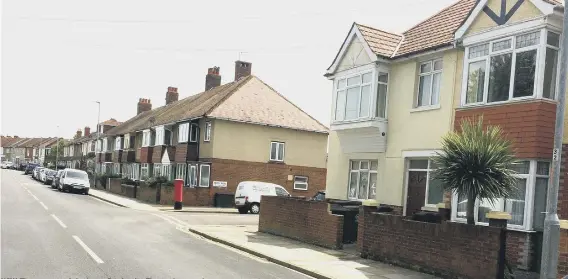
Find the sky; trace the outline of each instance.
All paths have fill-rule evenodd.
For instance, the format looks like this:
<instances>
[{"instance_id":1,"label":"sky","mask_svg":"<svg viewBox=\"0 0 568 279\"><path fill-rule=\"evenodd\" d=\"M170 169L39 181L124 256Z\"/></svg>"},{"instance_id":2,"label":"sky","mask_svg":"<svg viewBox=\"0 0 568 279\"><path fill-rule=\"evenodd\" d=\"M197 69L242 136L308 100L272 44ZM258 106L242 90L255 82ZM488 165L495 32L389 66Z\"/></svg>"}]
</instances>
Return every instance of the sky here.
<instances>
[{"instance_id":1,"label":"sky","mask_svg":"<svg viewBox=\"0 0 568 279\"><path fill-rule=\"evenodd\" d=\"M154 108L165 105L165 95L168 86L178 87L180 99L203 91L208 67L219 66L223 84L234 80L234 62L239 59L251 62L253 73L319 121L328 126L330 121L332 82L322 76L333 60L354 21L390 32L403 32L457 0L296 1L266 1L106 0L90 1L68 0L2 0L1 5L1 93L0 134L24 137L42 137L55 136L71 138L77 130L87 126L94 127L97 122L98 106L95 100L100 102L100 120L115 119L125 121L135 115L138 98L150 98Z\"/></svg>"}]
</instances>

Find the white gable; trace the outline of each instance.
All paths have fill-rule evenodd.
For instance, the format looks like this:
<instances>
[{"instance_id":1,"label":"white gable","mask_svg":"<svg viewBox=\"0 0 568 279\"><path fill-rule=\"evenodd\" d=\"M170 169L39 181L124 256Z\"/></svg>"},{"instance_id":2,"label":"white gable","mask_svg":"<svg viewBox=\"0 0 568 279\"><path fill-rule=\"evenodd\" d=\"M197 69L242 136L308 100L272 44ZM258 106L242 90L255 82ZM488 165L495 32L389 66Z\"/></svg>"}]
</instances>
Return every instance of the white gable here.
<instances>
[{"instance_id":1,"label":"white gable","mask_svg":"<svg viewBox=\"0 0 568 279\"><path fill-rule=\"evenodd\" d=\"M161 160L162 165L163 164L169 164L171 162L168 154L167 150L165 150Z\"/></svg>"},{"instance_id":2,"label":"white gable","mask_svg":"<svg viewBox=\"0 0 568 279\"><path fill-rule=\"evenodd\" d=\"M333 63L327 70L328 75L341 71L370 63L377 60L376 56L364 39L360 31L354 24L342 46Z\"/></svg>"}]
</instances>

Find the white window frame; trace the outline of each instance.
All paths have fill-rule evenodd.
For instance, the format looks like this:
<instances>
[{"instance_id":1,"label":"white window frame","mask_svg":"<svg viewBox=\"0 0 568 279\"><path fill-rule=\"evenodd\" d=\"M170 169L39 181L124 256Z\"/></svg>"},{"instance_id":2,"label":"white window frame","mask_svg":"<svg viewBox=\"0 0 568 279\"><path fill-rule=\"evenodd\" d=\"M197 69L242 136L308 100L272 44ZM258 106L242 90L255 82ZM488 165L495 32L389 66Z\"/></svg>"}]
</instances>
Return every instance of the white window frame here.
<instances>
[{"instance_id":1,"label":"white window frame","mask_svg":"<svg viewBox=\"0 0 568 279\"><path fill-rule=\"evenodd\" d=\"M120 165L120 163L113 163L112 168L113 168L112 171L113 174L117 174L117 175L121 174Z\"/></svg>"},{"instance_id":2,"label":"white window frame","mask_svg":"<svg viewBox=\"0 0 568 279\"><path fill-rule=\"evenodd\" d=\"M210 165L206 164L202 164L200 165L199 180L199 187L209 187L209 185L211 181L211 169ZM209 173L208 176L208 183L207 185L203 185L202 182L203 182L203 178L202 173L203 175L203 169L206 168L207 168Z\"/></svg>"},{"instance_id":3,"label":"white window frame","mask_svg":"<svg viewBox=\"0 0 568 279\"><path fill-rule=\"evenodd\" d=\"M156 163L154 164L153 165L153 177L157 177L162 176L162 164L160 163Z\"/></svg>"},{"instance_id":4,"label":"white window frame","mask_svg":"<svg viewBox=\"0 0 568 279\"><path fill-rule=\"evenodd\" d=\"M155 129L155 141L154 146L159 146L164 145L165 133L165 127L163 126L157 126Z\"/></svg>"},{"instance_id":5,"label":"white window frame","mask_svg":"<svg viewBox=\"0 0 568 279\"><path fill-rule=\"evenodd\" d=\"M516 174L520 178L525 178L527 181L525 196L524 218L523 225L508 224L508 228L526 231L532 231L533 227L533 221L534 195L537 177L546 178L550 179L550 168L549 171L549 175L536 175L537 167L537 163L540 162L549 163L549 169L551 165L551 162L543 160L527 159L519 159L519 161L529 161L529 174ZM452 204L451 206L452 210L451 217L452 221L461 222L466 222L466 218L457 218L458 197L456 193L452 193ZM475 206L474 218L477 225L488 225L488 223L478 222L478 217L479 213L478 211L480 202L477 198Z\"/></svg>"},{"instance_id":6,"label":"white window frame","mask_svg":"<svg viewBox=\"0 0 568 279\"><path fill-rule=\"evenodd\" d=\"M333 122L347 122L358 121L371 118L371 116L375 114L374 109L376 106L375 102L372 101L377 99L373 96L377 94L374 89L377 88L375 84L374 80L378 78L376 75L375 70L367 70L339 77L336 78L334 84L334 96L335 102L333 108ZM355 87L359 87L358 95L357 100L357 117L352 119L346 119L346 112L345 114L347 103L347 90ZM368 115L361 116L361 96L362 92L361 88L368 85L370 87ZM337 117L338 95L339 91L345 91L344 95L345 97L343 119L338 119ZM359 76L360 80L360 84L349 86L347 84L347 79ZM371 74L371 81L363 84L362 76L366 74ZM345 80L345 87L339 89L339 81Z\"/></svg>"},{"instance_id":7,"label":"white window frame","mask_svg":"<svg viewBox=\"0 0 568 279\"><path fill-rule=\"evenodd\" d=\"M169 180L171 180L172 174L171 169L172 165L169 163L162 163L161 166L161 172L160 170L161 176L167 177L166 178Z\"/></svg>"},{"instance_id":8,"label":"white window frame","mask_svg":"<svg viewBox=\"0 0 568 279\"><path fill-rule=\"evenodd\" d=\"M124 136L123 145L123 149L128 150L126 149L130 149L130 136L129 134L125 134Z\"/></svg>"},{"instance_id":9,"label":"white window frame","mask_svg":"<svg viewBox=\"0 0 568 279\"><path fill-rule=\"evenodd\" d=\"M114 147L116 148L113 148L117 151L121 150L122 146L121 145L121 137L117 136L115 140L115 145Z\"/></svg>"},{"instance_id":10,"label":"white window frame","mask_svg":"<svg viewBox=\"0 0 568 279\"><path fill-rule=\"evenodd\" d=\"M205 127L204 140L205 142L209 142L211 139L211 131L212 125L210 121L206 122L205 123Z\"/></svg>"},{"instance_id":11,"label":"white window frame","mask_svg":"<svg viewBox=\"0 0 568 279\"><path fill-rule=\"evenodd\" d=\"M178 142L181 143L185 143L188 141L189 133L189 123L182 123L178 125Z\"/></svg>"},{"instance_id":12,"label":"white window frame","mask_svg":"<svg viewBox=\"0 0 568 279\"><path fill-rule=\"evenodd\" d=\"M107 138L103 138L102 143L102 151L104 152L108 151L108 140Z\"/></svg>"},{"instance_id":13,"label":"white window frame","mask_svg":"<svg viewBox=\"0 0 568 279\"><path fill-rule=\"evenodd\" d=\"M538 99L549 99L542 97L544 77L546 50L548 46L547 41L548 31L558 34L558 32L544 28L541 28L517 33L493 39L487 41L466 46L465 51L463 69L461 97L461 107L490 105L514 102L519 100ZM507 100L503 101L487 102L488 98L489 81L491 69L490 64L492 56L506 54L512 53L511 68L511 75L509 83L509 96ZM526 52L526 51L536 50L536 61L533 94L529 96L513 97L514 89L514 82L516 67L516 59L517 53ZM469 73L469 64L485 60L485 70L483 94L483 100L480 102L467 103L467 92ZM533 33L539 33L539 40L537 44L531 46L520 48L516 48L516 37ZM488 55L469 59L470 48L488 44ZM507 39L511 40L511 47L505 50L493 51L493 44ZM557 68L557 74L556 83L558 83L558 77L559 71ZM557 65L559 65L559 59Z\"/></svg>"},{"instance_id":14,"label":"white window frame","mask_svg":"<svg viewBox=\"0 0 568 279\"><path fill-rule=\"evenodd\" d=\"M350 200L362 200L369 199L371 192L371 188L370 177L373 172L377 175L377 184L378 184L379 179L378 175L379 163L377 159L355 159L353 160L349 160L348 178L347 191L347 198ZM368 164L368 169L362 169L368 171L367 179L369 183L367 187L368 187L367 192L367 197L363 199L359 199L359 188L360 178L359 180L360 174L361 166L364 161ZM357 184L356 191L354 197L350 197L349 188L351 184L351 173L358 173ZM352 162L359 162L359 168L356 170L351 169ZM377 162L377 169L372 171L371 167L371 162ZM378 185L375 185L375 190Z\"/></svg>"},{"instance_id":15,"label":"white window frame","mask_svg":"<svg viewBox=\"0 0 568 279\"><path fill-rule=\"evenodd\" d=\"M542 55L542 78L541 95L543 99L555 100L558 95L558 83L560 75L560 47L563 38L561 33L547 29L542 33L546 33L545 34L543 49L544 53ZM549 48L550 49L556 50L557 54L556 72L555 83L552 87L554 88L554 94L551 99L544 97L544 81L546 66L546 54ZM559 46L549 45L548 40L549 33L553 33L559 36Z\"/></svg>"},{"instance_id":16,"label":"white window frame","mask_svg":"<svg viewBox=\"0 0 568 279\"><path fill-rule=\"evenodd\" d=\"M283 162L285 157L285 142L271 141L270 145L269 154L270 161ZM282 158L278 158L279 148L281 145L282 147ZM275 145L276 143L276 154L272 154L272 146Z\"/></svg>"},{"instance_id":17,"label":"white window frame","mask_svg":"<svg viewBox=\"0 0 568 279\"><path fill-rule=\"evenodd\" d=\"M425 192L424 207L430 208L437 209L437 204L429 204L428 201L430 182L431 173L435 170L432 166L433 162L430 158L426 157L409 157L405 159L407 159L406 183L407 193L408 191L408 178L411 171L416 172L426 172L426 183ZM411 160L422 161L427 161L427 168L425 169L410 168L410 161L413 161ZM444 198L444 195L442 192L442 202ZM408 197L408 192L407 195Z\"/></svg>"},{"instance_id":18,"label":"white window frame","mask_svg":"<svg viewBox=\"0 0 568 279\"><path fill-rule=\"evenodd\" d=\"M294 187L293 185L294 190L298 190L307 191L308 189L308 182L309 178L306 176L294 176ZM305 182L296 180L297 178L304 179L305 179ZM305 185L305 187L299 187L299 185Z\"/></svg>"},{"instance_id":19,"label":"white window frame","mask_svg":"<svg viewBox=\"0 0 568 279\"><path fill-rule=\"evenodd\" d=\"M191 142L193 143L198 141L199 137L199 125L196 123L191 123L190 125L189 142ZM193 133L194 130L195 132L195 137L192 137Z\"/></svg>"},{"instance_id":20,"label":"white window frame","mask_svg":"<svg viewBox=\"0 0 568 279\"><path fill-rule=\"evenodd\" d=\"M188 171L189 171L188 176L188 182L187 182L190 187L197 187L197 166L195 165L190 165ZM192 175L193 173L193 177Z\"/></svg>"},{"instance_id":21,"label":"white window frame","mask_svg":"<svg viewBox=\"0 0 568 279\"><path fill-rule=\"evenodd\" d=\"M175 177L176 179L180 179L184 180L183 185L186 186L186 180L187 164L183 163L177 163L176 166L176 173Z\"/></svg>"},{"instance_id":22,"label":"white window frame","mask_svg":"<svg viewBox=\"0 0 568 279\"><path fill-rule=\"evenodd\" d=\"M150 145L151 136L151 132L148 128L147 130L143 130L142 147L149 147Z\"/></svg>"},{"instance_id":23,"label":"white window frame","mask_svg":"<svg viewBox=\"0 0 568 279\"><path fill-rule=\"evenodd\" d=\"M140 180L142 180L146 178L150 178L151 176L150 171L149 173L150 168L148 163L141 163L140 166Z\"/></svg>"},{"instance_id":24,"label":"white window frame","mask_svg":"<svg viewBox=\"0 0 568 279\"><path fill-rule=\"evenodd\" d=\"M417 78L418 85L416 89L416 95L415 99L414 108L423 108L436 107L440 106L441 90L442 81L443 63L443 58L436 58L430 60L419 63L418 68L418 80ZM420 89L420 77L430 76L430 89L429 104L419 105ZM434 76L438 74L440 75L440 81L438 85L438 98L433 102L432 98L432 94L434 91ZM426 63L430 65L431 69L429 72L421 73L421 69L422 65L426 65ZM434 66L436 62L442 62L442 68L438 70L435 70Z\"/></svg>"}]
</instances>

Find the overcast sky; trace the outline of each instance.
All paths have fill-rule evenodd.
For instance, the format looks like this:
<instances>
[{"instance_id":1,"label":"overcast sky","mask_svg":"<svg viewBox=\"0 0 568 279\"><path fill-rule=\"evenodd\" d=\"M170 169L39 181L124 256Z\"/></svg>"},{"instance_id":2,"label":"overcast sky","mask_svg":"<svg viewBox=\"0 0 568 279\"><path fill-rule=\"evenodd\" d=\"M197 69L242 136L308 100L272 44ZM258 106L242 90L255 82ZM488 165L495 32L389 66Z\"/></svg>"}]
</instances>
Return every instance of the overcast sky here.
<instances>
[{"instance_id":1,"label":"overcast sky","mask_svg":"<svg viewBox=\"0 0 568 279\"><path fill-rule=\"evenodd\" d=\"M2 0L2 33L1 134L34 137L60 136L71 138L78 128L95 125L97 118L96 100L101 102L101 122L112 117L122 122L135 115L138 98L150 98L155 108L164 105L167 86L179 87L180 99L203 91L205 75L209 67L220 66L223 84L234 79L234 61L239 58L252 63L253 73L324 124L329 125L332 84L323 75L335 56L353 21L389 31L402 32L457 0L295 1L267 1L103 0L94 1L62 0Z\"/></svg>"}]
</instances>

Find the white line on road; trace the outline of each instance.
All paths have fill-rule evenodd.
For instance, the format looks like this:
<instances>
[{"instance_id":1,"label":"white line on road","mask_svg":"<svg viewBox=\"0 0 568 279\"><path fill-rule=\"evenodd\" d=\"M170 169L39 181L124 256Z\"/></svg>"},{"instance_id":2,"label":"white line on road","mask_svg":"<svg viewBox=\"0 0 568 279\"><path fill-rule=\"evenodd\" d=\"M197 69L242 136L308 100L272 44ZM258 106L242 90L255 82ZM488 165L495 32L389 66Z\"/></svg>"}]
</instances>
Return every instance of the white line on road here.
<instances>
[{"instance_id":1,"label":"white line on road","mask_svg":"<svg viewBox=\"0 0 568 279\"><path fill-rule=\"evenodd\" d=\"M30 193L30 194L36 201L40 201L39 200L35 195Z\"/></svg>"},{"instance_id":2,"label":"white line on road","mask_svg":"<svg viewBox=\"0 0 568 279\"><path fill-rule=\"evenodd\" d=\"M48 208L44 203L40 201L39 203L43 206L45 210L48 210Z\"/></svg>"},{"instance_id":3,"label":"white line on road","mask_svg":"<svg viewBox=\"0 0 568 279\"><path fill-rule=\"evenodd\" d=\"M93 259L93 260L99 264L105 263L86 245L79 237L78 237L74 235L72 236L79 244Z\"/></svg>"},{"instance_id":4,"label":"white line on road","mask_svg":"<svg viewBox=\"0 0 568 279\"><path fill-rule=\"evenodd\" d=\"M67 228L67 227L58 217L53 214L51 214L51 215L59 225L63 227L63 228Z\"/></svg>"}]
</instances>

